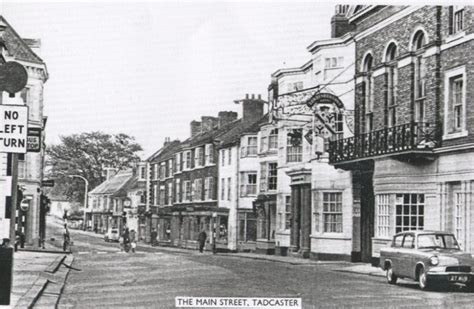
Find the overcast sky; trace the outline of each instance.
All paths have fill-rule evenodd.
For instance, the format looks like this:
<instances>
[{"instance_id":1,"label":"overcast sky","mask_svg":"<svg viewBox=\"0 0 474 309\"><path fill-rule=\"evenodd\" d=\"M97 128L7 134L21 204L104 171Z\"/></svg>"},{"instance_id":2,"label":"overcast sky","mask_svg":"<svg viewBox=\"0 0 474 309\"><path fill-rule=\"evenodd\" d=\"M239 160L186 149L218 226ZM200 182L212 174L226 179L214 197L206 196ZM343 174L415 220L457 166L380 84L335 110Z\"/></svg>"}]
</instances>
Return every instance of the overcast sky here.
<instances>
[{"instance_id":1,"label":"overcast sky","mask_svg":"<svg viewBox=\"0 0 474 309\"><path fill-rule=\"evenodd\" d=\"M254 2L186 1L134 2L81 2L24 3L4 2L1 6L2 14L22 37L42 39L41 56L47 64L50 77L45 86L45 112L48 117L47 132L47 143L57 143L61 135L99 130L110 133L122 132L134 136L144 149L143 158L161 147L165 137L184 139L189 136L189 122L203 115L217 116L218 111L225 110L241 111L241 106L234 104L232 100L241 98L247 93L261 94L266 100L271 73L280 68L299 66L311 58L306 48L313 40L330 38L330 19L334 11L335 2L259 1Z\"/></svg>"}]
</instances>

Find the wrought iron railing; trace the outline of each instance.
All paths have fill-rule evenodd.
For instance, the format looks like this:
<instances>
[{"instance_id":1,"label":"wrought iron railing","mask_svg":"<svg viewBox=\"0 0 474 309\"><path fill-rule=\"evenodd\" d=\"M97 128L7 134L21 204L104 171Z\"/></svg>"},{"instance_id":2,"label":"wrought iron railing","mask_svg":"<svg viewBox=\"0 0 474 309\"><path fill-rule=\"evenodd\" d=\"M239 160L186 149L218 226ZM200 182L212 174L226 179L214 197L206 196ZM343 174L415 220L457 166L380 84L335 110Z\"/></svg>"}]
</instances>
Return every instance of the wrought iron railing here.
<instances>
[{"instance_id":1,"label":"wrought iron railing","mask_svg":"<svg viewBox=\"0 0 474 309\"><path fill-rule=\"evenodd\" d=\"M331 141L329 145L329 159L331 163L335 163L387 154L394 154L410 150L428 150L437 146L436 137L436 129L434 125L427 123L420 123L413 122L404 124L367 133L348 138Z\"/></svg>"}]
</instances>

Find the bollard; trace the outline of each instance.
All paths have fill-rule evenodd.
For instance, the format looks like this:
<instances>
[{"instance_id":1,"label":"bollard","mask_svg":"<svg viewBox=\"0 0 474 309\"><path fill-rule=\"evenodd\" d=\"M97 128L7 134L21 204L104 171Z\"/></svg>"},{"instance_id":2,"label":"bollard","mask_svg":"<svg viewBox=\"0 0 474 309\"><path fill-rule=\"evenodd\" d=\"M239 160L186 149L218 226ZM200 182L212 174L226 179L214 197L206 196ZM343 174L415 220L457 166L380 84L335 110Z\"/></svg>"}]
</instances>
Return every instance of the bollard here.
<instances>
[{"instance_id":1,"label":"bollard","mask_svg":"<svg viewBox=\"0 0 474 309\"><path fill-rule=\"evenodd\" d=\"M0 247L0 305L10 305L10 298L12 285L13 259L13 248L8 248Z\"/></svg>"}]
</instances>

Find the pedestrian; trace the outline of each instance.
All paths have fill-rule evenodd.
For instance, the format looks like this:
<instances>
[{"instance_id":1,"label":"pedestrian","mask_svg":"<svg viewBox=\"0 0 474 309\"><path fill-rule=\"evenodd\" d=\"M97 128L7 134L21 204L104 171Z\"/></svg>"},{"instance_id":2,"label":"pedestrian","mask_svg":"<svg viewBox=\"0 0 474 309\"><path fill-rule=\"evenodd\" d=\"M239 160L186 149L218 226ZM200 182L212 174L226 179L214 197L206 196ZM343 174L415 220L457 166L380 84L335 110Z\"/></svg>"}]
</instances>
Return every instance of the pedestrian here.
<instances>
[{"instance_id":1,"label":"pedestrian","mask_svg":"<svg viewBox=\"0 0 474 309\"><path fill-rule=\"evenodd\" d=\"M130 236L129 229L127 228L125 228L123 233L122 236L123 240L123 244L125 252L128 252L130 248Z\"/></svg>"},{"instance_id":2,"label":"pedestrian","mask_svg":"<svg viewBox=\"0 0 474 309\"><path fill-rule=\"evenodd\" d=\"M65 250L69 247L70 241L70 235L66 225L65 226L65 230L63 234L63 251L67 251Z\"/></svg>"},{"instance_id":3,"label":"pedestrian","mask_svg":"<svg viewBox=\"0 0 474 309\"><path fill-rule=\"evenodd\" d=\"M157 238L157 232L155 228L154 227L151 233L151 246L156 246Z\"/></svg>"},{"instance_id":4,"label":"pedestrian","mask_svg":"<svg viewBox=\"0 0 474 309\"><path fill-rule=\"evenodd\" d=\"M201 231L198 236L199 248L199 252L203 253L203 248L204 250L205 243L207 236L203 228Z\"/></svg>"},{"instance_id":5,"label":"pedestrian","mask_svg":"<svg viewBox=\"0 0 474 309\"><path fill-rule=\"evenodd\" d=\"M133 253L135 253L136 245L136 233L133 228L130 232L130 241L132 252Z\"/></svg>"}]
</instances>

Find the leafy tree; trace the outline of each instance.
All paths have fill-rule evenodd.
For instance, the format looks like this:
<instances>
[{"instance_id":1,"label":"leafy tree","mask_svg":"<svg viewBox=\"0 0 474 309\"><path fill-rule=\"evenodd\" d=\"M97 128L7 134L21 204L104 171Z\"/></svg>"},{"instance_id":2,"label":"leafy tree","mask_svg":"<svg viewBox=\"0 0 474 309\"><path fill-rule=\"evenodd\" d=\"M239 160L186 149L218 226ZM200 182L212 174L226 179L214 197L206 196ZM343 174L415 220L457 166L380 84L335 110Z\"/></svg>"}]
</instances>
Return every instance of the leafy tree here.
<instances>
[{"instance_id":1,"label":"leafy tree","mask_svg":"<svg viewBox=\"0 0 474 309\"><path fill-rule=\"evenodd\" d=\"M65 197L72 201L80 202L82 204L84 197L84 182L81 178L70 177L70 175L78 175L87 179L89 183L89 191L104 181L106 177L105 168L113 168L120 170L132 166L140 160L137 152L142 151L142 147L136 142L134 138L125 134L121 133L113 135L100 132L91 132L89 133L74 134L67 136L60 136L61 142L56 145L49 145L46 149L46 177L56 179L55 185L49 193L52 196L60 196Z\"/></svg>"}]
</instances>

